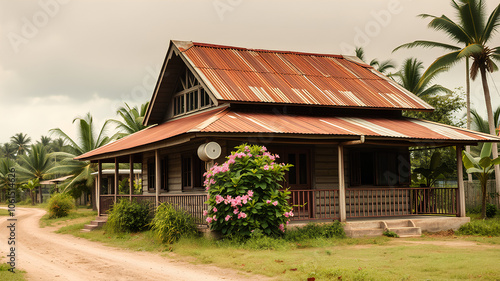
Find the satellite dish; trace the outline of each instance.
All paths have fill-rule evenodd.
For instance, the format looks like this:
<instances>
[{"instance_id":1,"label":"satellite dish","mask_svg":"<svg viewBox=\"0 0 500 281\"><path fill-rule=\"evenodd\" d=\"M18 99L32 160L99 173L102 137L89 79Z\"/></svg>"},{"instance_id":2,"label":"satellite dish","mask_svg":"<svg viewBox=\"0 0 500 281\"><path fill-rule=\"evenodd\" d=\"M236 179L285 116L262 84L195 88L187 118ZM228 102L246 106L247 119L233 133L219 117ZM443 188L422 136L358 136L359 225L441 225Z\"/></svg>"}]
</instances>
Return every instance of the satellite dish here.
<instances>
[{"instance_id":1,"label":"satellite dish","mask_svg":"<svg viewBox=\"0 0 500 281\"><path fill-rule=\"evenodd\" d=\"M216 159L220 156L221 152L221 148L219 144L215 142L208 142L210 143L203 144L198 147L197 153L198 155L201 160L207 162Z\"/></svg>"}]
</instances>

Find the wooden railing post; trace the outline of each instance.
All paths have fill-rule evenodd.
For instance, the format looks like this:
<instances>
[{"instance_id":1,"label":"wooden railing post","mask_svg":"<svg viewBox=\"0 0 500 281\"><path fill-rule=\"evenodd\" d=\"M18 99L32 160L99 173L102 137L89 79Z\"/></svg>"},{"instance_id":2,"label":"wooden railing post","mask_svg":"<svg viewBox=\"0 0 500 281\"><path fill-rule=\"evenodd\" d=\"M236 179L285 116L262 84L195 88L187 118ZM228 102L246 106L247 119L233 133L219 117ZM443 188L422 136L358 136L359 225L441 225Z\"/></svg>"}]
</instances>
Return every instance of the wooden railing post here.
<instances>
[{"instance_id":1,"label":"wooden railing post","mask_svg":"<svg viewBox=\"0 0 500 281\"><path fill-rule=\"evenodd\" d=\"M456 146L457 168L457 173L458 193L459 193L458 200L458 216L463 217L467 216L466 215L465 202L465 195L463 178L463 174L462 153L462 148L464 148L460 145Z\"/></svg>"},{"instance_id":2,"label":"wooden railing post","mask_svg":"<svg viewBox=\"0 0 500 281\"><path fill-rule=\"evenodd\" d=\"M159 195L161 180L160 161L159 151L157 148L155 151L155 209L158 207L159 203Z\"/></svg>"},{"instance_id":3,"label":"wooden railing post","mask_svg":"<svg viewBox=\"0 0 500 281\"><path fill-rule=\"evenodd\" d=\"M95 197L98 214L99 217L101 214L101 197L100 199L101 192L100 192L102 181L102 164L101 160L98 160L98 171L97 178L96 195L96 199Z\"/></svg>"},{"instance_id":4,"label":"wooden railing post","mask_svg":"<svg viewBox=\"0 0 500 281\"><path fill-rule=\"evenodd\" d=\"M118 185L119 185L119 165L118 160L115 156L115 162L114 179L114 203L117 203Z\"/></svg>"},{"instance_id":5,"label":"wooden railing post","mask_svg":"<svg viewBox=\"0 0 500 281\"><path fill-rule=\"evenodd\" d=\"M134 184L133 182L134 180L133 157L131 154L129 157L129 167L130 165L129 172L129 197L131 202L132 200L132 196L134 188L133 189Z\"/></svg>"},{"instance_id":6,"label":"wooden railing post","mask_svg":"<svg viewBox=\"0 0 500 281\"><path fill-rule=\"evenodd\" d=\"M346 221L346 204L345 200L346 198L344 172L344 149L342 145L338 145L338 161L339 193L339 213L341 223Z\"/></svg>"}]
</instances>

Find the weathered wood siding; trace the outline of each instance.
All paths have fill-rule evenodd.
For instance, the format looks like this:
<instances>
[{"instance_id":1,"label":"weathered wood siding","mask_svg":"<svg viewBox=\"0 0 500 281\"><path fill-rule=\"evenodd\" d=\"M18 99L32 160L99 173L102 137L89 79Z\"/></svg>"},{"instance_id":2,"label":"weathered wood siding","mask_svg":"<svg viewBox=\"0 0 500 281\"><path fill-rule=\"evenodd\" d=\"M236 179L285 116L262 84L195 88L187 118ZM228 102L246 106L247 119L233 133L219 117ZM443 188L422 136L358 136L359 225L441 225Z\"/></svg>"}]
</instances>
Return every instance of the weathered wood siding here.
<instances>
[{"instance_id":1,"label":"weathered wood siding","mask_svg":"<svg viewBox=\"0 0 500 281\"><path fill-rule=\"evenodd\" d=\"M313 168L312 179L313 189L338 189L339 185L338 176L338 149L336 145L317 145L312 152L312 158Z\"/></svg>"}]
</instances>

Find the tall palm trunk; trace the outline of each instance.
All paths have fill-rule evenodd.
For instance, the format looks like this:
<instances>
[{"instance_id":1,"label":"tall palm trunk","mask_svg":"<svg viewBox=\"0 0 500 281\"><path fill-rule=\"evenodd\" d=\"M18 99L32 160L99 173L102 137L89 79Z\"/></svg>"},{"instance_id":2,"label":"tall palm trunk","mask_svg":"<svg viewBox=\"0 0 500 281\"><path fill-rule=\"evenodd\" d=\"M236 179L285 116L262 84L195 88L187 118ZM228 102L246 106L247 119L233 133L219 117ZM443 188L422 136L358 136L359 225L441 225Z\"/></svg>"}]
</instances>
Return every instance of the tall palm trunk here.
<instances>
[{"instance_id":1,"label":"tall palm trunk","mask_svg":"<svg viewBox=\"0 0 500 281\"><path fill-rule=\"evenodd\" d=\"M488 122L489 126L490 134L496 135L496 131L493 112L492 111L491 101L489 89L486 76L486 69L483 65L480 69L483 88L488 117ZM495 174L496 192L500 194L500 169L499 165L495 165L494 170L495 168ZM493 159L498 158L498 150L497 143L493 141L492 145L492 149ZM486 193L482 196L486 197Z\"/></svg>"},{"instance_id":2,"label":"tall palm trunk","mask_svg":"<svg viewBox=\"0 0 500 281\"><path fill-rule=\"evenodd\" d=\"M469 61L469 57L466 57L466 108L467 112L466 119L466 127L469 131L471 125L471 121L470 100L470 82ZM472 174L468 173L467 174L469 183L472 183ZM466 152L470 153L470 146L465 146Z\"/></svg>"}]
</instances>

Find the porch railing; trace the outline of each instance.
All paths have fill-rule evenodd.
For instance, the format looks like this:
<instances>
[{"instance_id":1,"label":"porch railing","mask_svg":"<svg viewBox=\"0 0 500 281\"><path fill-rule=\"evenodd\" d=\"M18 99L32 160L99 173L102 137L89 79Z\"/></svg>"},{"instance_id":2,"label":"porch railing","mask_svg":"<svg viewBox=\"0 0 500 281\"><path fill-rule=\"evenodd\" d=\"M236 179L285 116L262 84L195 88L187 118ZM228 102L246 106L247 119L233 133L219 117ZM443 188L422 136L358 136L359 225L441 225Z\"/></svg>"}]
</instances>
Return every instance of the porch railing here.
<instances>
[{"instance_id":1,"label":"porch railing","mask_svg":"<svg viewBox=\"0 0 500 281\"><path fill-rule=\"evenodd\" d=\"M206 194L171 194L167 195L163 194L159 196L159 203L168 202L172 204L176 208L180 210L184 210L190 214L194 219L196 223L200 224L204 223L203 213L203 209L205 209L204 203L206 200ZM114 203L114 195L100 195L100 213L105 214L111 209ZM147 201L153 203L153 208L156 196L146 195L132 195L133 200L140 202ZM131 197L128 195L117 195L117 200L124 199L128 199Z\"/></svg>"},{"instance_id":2,"label":"porch railing","mask_svg":"<svg viewBox=\"0 0 500 281\"><path fill-rule=\"evenodd\" d=\"M433 214L442 215L458 215L458 188L435 188L424 187L420 188L346 188L346 218L423 215ZM317 189L315 190L291 190L289 202L293 206L294 214L293 220L304 220L339 219L339 189ZM186 211L193 216L197 224L204 224L203 210L205 209L206 194L161 194L159 198L159 203L167 202L171 203L178 208ZM114 205L114 195L100 195L100 211L103 215ZM132 195L137 201L155 201L155 195ZM117 198L129 198L129 195L117 195Z\"/></svg>"},{"instance_id":3,"label":"porch railing","mask_svg":"<svg viewBox=\"0 0 500 281\"><path fill-rule=\"evenodd\" d=\"M346 189L346 216L351 218L356 217L370 217L393 216L415 215L426 214L453 215L458 215L458 188L437 188L423 187L421 188L387 188L383 189L379 188L352 188Z\"/></svg>"},{"instance_id":4,"label":"porch railing","mask_svg":"<svg viewBox=\"0 0 500 281\"><path fill-rule=\"evenodd\" d=\"M338 211L339 213L338 198L339 194L337 189L325 190L315 189L317 190L289 190L291 191L289 202L293 207L294 216L290 219L295 220L303 220L326 219L339 219Z\"/></svg>"},{"instance_id":5,"label":"porch railing","mask_svg":"<svg viewBox=\"0 0 500 281\"><path fill-rule=\"evenodd\" d=\"M424 187L420 188L350 188L346 189L346 218L396 216L437 214L440 215L458 215L458 188L435 188ZM339 219L339 194L337 189L331 189L329 190L290 190L291 193L289 202L294 206L294 216L291 220L338 219Z\"/></svg>"}]
</instances>

